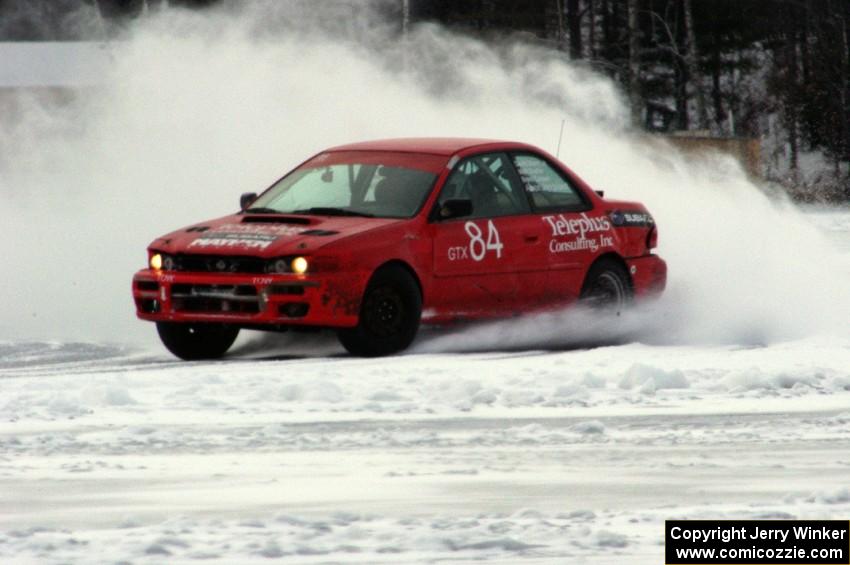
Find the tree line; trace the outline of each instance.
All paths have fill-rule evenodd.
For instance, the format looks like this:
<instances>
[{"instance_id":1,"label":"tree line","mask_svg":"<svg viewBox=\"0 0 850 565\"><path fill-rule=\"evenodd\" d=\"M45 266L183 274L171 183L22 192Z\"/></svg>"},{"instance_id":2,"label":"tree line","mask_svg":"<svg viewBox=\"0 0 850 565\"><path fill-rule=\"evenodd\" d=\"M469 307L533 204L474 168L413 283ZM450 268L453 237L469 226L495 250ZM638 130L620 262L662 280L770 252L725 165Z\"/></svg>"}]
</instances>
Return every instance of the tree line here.
<instances>
[{"instance_id":1,"label":"tree line","mask_svg":"<svg viewBox=\"0 0 850 565\"><path fill-rule=\"evenodd\" d=\"M650 130L702 132L710 135L755 137L763 139L766 176L796 190L801 197L815 199L849 199L850 191L850 0L479 0L464 2L445 0L422 0L412 5L413 21L430 20L493 40L517 32L526 32L573 60L611 76L627 92L635 124Z\"/></svg>"}]
</instances>

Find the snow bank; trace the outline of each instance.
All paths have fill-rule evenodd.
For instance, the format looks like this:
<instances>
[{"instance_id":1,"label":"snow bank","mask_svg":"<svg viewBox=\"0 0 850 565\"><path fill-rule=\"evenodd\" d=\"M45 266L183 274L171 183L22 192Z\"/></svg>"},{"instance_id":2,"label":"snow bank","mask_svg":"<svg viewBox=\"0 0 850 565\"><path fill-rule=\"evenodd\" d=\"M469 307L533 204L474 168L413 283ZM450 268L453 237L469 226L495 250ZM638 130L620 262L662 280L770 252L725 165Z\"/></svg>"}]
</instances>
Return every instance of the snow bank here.
<instances>
[{"instance_id":1,"label":"snow bank","mask_svg":"<svg viewBox=\"0 0 850 565\"><path fill-rule=\"evenodd\" d=\"M840 394L850 390L850 340L826 338L784 343L762 348L723 347L699 348L684 346L661 348L637 344L568 351L450 355L427 354L387 358L377 368L370 360L348 358L302 361L234 361L200 365L168 361L145 353L121 356L112 348L78 344L70 347L32 343L4 345L7 357L0 361L0 375L15 379L0 379L0 409L11 418L62 419L118 411L131 414L155 408L177 412L203 407L223 415L238 413L293 415L316 411L343 416L470 413L489 414L540 408L572 415L583 409L682 402L718 396L788 398L827 393ZM81 383L75 372L86 375Z\"/></svg>"},{"instance_id":2,"label":"snow bank","mask_svg":"<svg viewBox=\"0 0 850 565\"><path fill-rule=\"evenodd\" d=\"M288 513L239 519L199 519L184 517L144 525L130 521L120 527L83 530L35 527L0 531L0 558L7 562L74 563L86 564L107 561L129 561L141 563L230 562L265 563L272 559L312 563L338 562L371 563L495 562L506 563L530 560L535 562L654 563L664 559L660 526L665 518L685 519L841 519L850 508L846 500L827 512L813 503L772 504L756 508L743 506L695 506L686 510L605 511L601 514L581 510L559 513L530 512L463 514L448 516L416 516L391 517L372 514L326 513L299 516Z\"/></svg>"},{"instance_id":3,"label":"snow bank","mask_svg":"<svg viewBox=\"0 0 850 565\"><path fill-rule=\"evenodd\" d=\"M600 548L612 555L625 558L630 536L600 528L591 522L559 516L538 515L531 517L519 513L420 518L411 516L399 519L338 513L320 518L305 518L282 514L276 517L246 520L199 520L184 518L146 526L129 526L119 530L81 531L36 528L10 531L0 535L0 557L7 559L36 559L40 562L96 563L106 560L130 560L144 563L189 561L259 563L274 559L296 560L301 563L320 563L328 560L364 563L410 563L442 561L511 561L528 559L545 560L588 557Z\"/></svg>"},{"instance_id":4,"label":"snow bank","mask_svg":"<svg viewBox=\"0 0 850 565\"><path fill-rule=\"evenodd\" d=\"M627 389L636 389L643 393L652 394L661 389L684 389L689 387L689 383L683 371L678 369L670 371L661 370L656 367L640 364L635 364L627 370L619 383L620 388Z\"/></svg>"}]
</instances>

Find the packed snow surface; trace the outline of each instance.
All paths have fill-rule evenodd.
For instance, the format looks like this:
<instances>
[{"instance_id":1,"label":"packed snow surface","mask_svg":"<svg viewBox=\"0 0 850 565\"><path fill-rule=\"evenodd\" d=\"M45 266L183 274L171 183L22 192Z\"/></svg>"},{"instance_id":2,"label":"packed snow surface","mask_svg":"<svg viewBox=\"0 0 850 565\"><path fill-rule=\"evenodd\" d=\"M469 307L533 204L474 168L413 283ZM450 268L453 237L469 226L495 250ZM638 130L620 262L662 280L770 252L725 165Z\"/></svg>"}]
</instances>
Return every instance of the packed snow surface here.
<instances>
[{"instance_id":1,"label":"packed snow surface","mask_svg":"<svg viewBox=\"0 0 850 565\"><path fill-rule=\"evenodd\" d=\"M248 563L280 558L296 563L518 562L577 563L663 563L662 521L674 518L842 518L850 512L850 335L839 332L770 343L667 344L637 339L616 345L499 350L492 341L510 334L506 328L426 333L409 354L375 361L346 357L331 335L291 335L242 338L227 361L180 363L160 349L99 343L5 341L0 344L0 556L2 563L191 562L198 560ZM850 214L825 212L808 214L833 243L850 255ZM850 262L836 266L836 277L848 276Z\"/></svg>"}]
</instances>

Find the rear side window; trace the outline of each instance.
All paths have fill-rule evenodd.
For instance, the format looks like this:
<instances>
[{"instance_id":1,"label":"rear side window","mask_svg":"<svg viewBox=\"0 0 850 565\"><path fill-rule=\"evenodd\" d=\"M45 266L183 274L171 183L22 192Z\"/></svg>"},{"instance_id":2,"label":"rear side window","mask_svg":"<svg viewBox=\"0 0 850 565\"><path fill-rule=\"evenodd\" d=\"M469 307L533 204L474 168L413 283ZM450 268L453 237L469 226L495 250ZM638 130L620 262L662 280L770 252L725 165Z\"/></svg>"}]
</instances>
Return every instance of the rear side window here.
<instances>
[{"instance_id":1,"label":"rear side window","mask_svg":"<svg viewBox=\"0 0 850 565\"><path fill-rule=\"evenodd\" d=\"M532 202L535 210L581 210L589 208L587 203L580 193L579 189L544 159L532 154L516 154L512 157L518 173Z\"/></svg>"}]
</instances>

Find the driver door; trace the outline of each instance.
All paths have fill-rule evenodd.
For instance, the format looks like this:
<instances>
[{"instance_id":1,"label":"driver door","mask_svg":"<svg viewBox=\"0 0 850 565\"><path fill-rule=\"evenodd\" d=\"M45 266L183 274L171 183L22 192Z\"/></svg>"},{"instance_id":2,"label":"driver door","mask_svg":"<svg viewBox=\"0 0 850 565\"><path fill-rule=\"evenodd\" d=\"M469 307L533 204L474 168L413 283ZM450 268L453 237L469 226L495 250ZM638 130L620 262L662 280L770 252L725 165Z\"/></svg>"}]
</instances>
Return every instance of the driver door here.
<instances>
[{"instance_id":1,"label":"driver door","mask_svg":"<svg viewBox=\"0 0 850 565\"><path fill-rule=\"evenodd\" d=\"M437 203L438 211L447 200L469 200L472 205L472 213L466 217L436 220L434 238L434 274L437 285L437 302L457 316L505 315L524 311L543 295L546 264L543 242L544 230L538 219L532 216L527 196L508 156L503 153L487 153L467 157L458 163L444 185Z\"/></svg>"}]
</instances>

